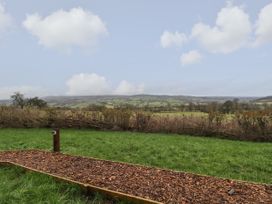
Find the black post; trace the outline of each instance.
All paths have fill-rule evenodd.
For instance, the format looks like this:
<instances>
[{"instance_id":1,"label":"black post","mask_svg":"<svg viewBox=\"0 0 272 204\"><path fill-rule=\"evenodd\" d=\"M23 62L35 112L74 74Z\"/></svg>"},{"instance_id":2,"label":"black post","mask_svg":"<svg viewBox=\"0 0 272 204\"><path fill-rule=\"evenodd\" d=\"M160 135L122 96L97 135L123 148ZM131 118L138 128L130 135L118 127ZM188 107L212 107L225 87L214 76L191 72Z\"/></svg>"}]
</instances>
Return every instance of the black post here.
<instances>
[{"instance_id":1,"label":"black post","mask_svg":"<svg viewBox=\"0 0 272 204\"><path fill-rule=\"evenodd\" d=\"M54 129L52 133L53 133L53 152L60 152L60 130L58 129Z\"/></svg>"}]
</instances>

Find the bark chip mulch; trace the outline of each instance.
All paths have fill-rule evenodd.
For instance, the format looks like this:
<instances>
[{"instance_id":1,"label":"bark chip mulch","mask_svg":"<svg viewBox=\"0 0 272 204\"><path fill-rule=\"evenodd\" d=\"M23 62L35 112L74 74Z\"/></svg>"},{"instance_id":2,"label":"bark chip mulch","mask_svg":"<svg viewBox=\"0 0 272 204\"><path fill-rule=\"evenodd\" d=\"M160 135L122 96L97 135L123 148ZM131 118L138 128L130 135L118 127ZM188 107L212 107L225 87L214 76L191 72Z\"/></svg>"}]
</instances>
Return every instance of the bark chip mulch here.
<instances>
[{"instance_id":1,"label":"bark chip mulch","mask_svg":"<svg viewBox=\"0 0 272 204\"><path fill-rule=\"evenodd\" d=\"M236 203L247 204L245 203L272 204L272 186L238 181L227 179L223 179L207 176L202 176L189 173L180 172L136 165L114 162L82 157L44 151L30 150L24 151L14 151L0 152L0 161L13 162L29 168L59 176L75 181L132 195L165 203L215 204Z\"/></svg>"}]
</instances>

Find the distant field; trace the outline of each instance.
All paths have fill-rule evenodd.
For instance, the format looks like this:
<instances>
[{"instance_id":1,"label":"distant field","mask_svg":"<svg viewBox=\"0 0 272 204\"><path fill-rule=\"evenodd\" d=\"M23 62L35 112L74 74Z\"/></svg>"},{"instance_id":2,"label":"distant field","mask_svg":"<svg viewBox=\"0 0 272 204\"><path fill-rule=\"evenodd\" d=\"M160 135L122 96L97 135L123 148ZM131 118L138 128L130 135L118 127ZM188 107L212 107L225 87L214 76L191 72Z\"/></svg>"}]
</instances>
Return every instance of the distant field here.
<instances>
[{"instance_id":1,"label":"distant field","mask_svg":"<svg viewBox=\"0 0 272 204\"><path fill-rule=\"evenodd\" d=\"M214 102L223 103L228 100L233 100L238 97L206 97L184 96L180 95L180 96L155 95L142 95L126 96L108 95L100 96L56 96L43 98L51 105L54 106L77 107L85 107L91 104L95 104L97 105L101 104L106 105L117 105L123 104L132 105L138 107L148 106L151 107L174 106L184 105L184 104L192 102L195 103L205 103ZM239 97L240 102L250 102L259 98L253 97ZM2 101L6 103L9 101Z\"/></svg>"},{"instance_id":2,"label":"distant field","mask_svg":"<svg viewBox=\"0 0 272 204\"><path fill-rule=\"evenodd\" d=\"M200 117L207 117L208 115L207 113L201 112L161 112L157 113L154 113L154 115L163 116L175 117L176 116L185 116Z\"/></svg>"},{"instance_id":3,"label":"distant field","mask_svg":"<svg viewBox=\"0 0 272 204\"><path fill-rule=\"evenodd\" d=\"M244 142L224 140L219 139L165 134L153 134L122 132L113 132L86 130L65 129L61 131L61 137L62 151L69 154L87 156L146 165L159 167L221 177L237 179L257 182L272 183L272 165L271 161L272 155L272 143L262 143ZM76 187L61 183L57 183L50 178L32 173L25 173L22 169L2 167L0 169L0 200L10 200L15 202L5 202L8 203L44 203L49 200L49 203L103 203L106 201L98 195L87 199L82 191ZM23 149L41 149L50 150L52 146L51 129L0 129L0 150Z\"/></svg>"}]
</instances>

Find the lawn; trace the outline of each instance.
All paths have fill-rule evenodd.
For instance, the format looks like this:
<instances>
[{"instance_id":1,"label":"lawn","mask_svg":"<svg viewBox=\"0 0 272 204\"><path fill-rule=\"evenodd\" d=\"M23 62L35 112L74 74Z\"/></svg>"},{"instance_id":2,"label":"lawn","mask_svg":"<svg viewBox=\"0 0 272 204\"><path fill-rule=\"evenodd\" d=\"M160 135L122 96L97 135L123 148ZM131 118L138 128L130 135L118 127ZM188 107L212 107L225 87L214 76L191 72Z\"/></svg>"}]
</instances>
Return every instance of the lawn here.
<instances>
[{"instance_id":1,"label":"lawn","mask_svg":"<svg viewBox=\"0 0 272 204\"><path fill-rule=\"evenodd\" d=\"M138 133L85 130L66 129L61 131L61 138L62 152L70 154L94 157L111 160L127 162L196 173L220 177L266 183L272 184L272 143L259 143L234 141L212 138L196 137L176 135ZM32 187L34 192L29 192L38 198L43 191L48 192L51 188L56 200L56 203L65 203L61 199L70 200L69 194L74 194L72 203L87 203L78 188L66 185L55 183L50 178L34 174L24 173L18 169L8 168L1 168L0 175L0 180L6 181L1 183L0 190L0 195L4 195L3 191L12 192L16 197L16 194L25 193L23 189ZM0 129L0 150L21 149L40 149L51 150L52 146L52 138L50 129ZM44 183L45 187L37 188L34 186ZM11 178L18 174L17 182ZM42 180L35 183L35 178ZM91 202L98 199L94 197Z\"/></svg>"},{"instance_id":2,"label":"lawn","mask_svg":"<svg viewBox=\"0 0 272 204\"><path fill-rule=\"evenodd\" d=\"M1 204L12 204L25 203L29 204L46 203L54 204L59 203L74 204L97 203L103 203L103 198L98 194L91 197L85 196L83 191L76 186L58 182L54 181L53 178L47 176L43 176L35 173L27 172L20 168L12 167L0 167L0 179L1 183L0 188L0 198Z\"/></svg>"}]
</instances>

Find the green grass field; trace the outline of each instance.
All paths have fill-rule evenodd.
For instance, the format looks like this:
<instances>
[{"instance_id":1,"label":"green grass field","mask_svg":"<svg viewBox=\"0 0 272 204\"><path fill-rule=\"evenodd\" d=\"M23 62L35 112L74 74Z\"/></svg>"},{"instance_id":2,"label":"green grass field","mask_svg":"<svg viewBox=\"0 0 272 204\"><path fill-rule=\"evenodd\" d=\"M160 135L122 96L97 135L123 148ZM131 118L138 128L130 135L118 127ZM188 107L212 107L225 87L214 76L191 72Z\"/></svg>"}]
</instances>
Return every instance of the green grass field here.
<instances>
[{"instance_id":1,"label":"green grass field","mask_svg":"<svg viewBox=\"0 0 272 204\"><path fill-rule=\"evenodd\" d=\"M127 132L114 132L66 129L61 131L61 138L62 152L75 155L79 155L126 162L171 169L221 177L272 184L272 143L260 143L233 141L212 138L196 137L176 135L135 133ZM0 170L0 200L10 199L14 199L16 203L24 203L29 197L33 198L33 203L43 203L49 197L53 199L51 203L99 203L104 201L97 195L94 197L87 199L77 187L66 185L68 184L57 183L50 178L32 173L26 173L20 169L3 167ZM52 138L50 129L0 129L0 150L27 149L41 149L50 150L52 147ZM45 197L44 192L51 195Z\"/></svg>"},{"instance_id":2,"label":"green grass field","mask_svg":"<svg viewBox=\"0 0 272 204\"><path fill-rule=\"evenodd\" d=\"M0 169L0 178L1 182L0 189L0 204L11 204L26 203L30 204L45 203L74 203L81 204L90 202L91 200L86 197L79 187L62 183L55 182L52 178L34 173L27 172L20 168L2 167ZM97 203L102 202L103 199L98 195L96 195L91 198L93 203Z\"/></svg>"}]
</instances>

